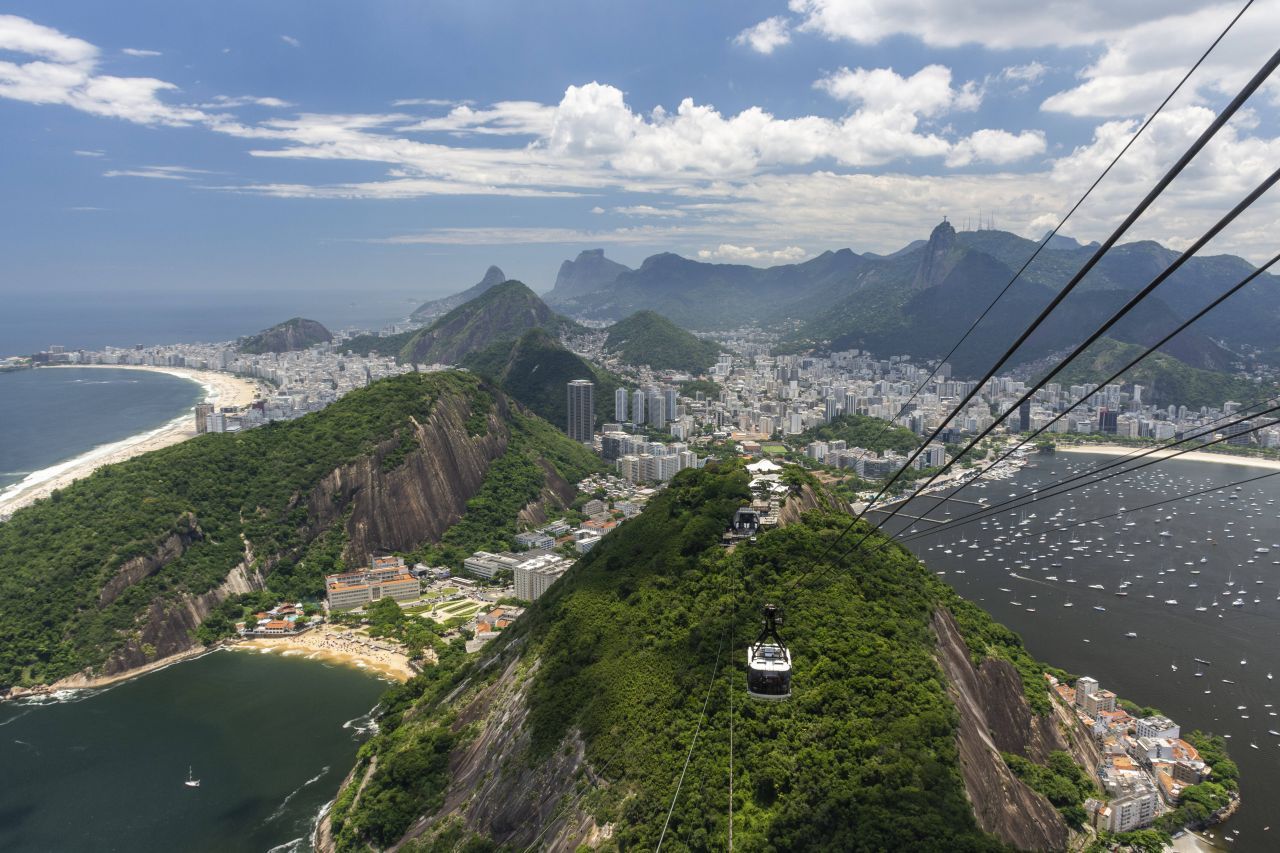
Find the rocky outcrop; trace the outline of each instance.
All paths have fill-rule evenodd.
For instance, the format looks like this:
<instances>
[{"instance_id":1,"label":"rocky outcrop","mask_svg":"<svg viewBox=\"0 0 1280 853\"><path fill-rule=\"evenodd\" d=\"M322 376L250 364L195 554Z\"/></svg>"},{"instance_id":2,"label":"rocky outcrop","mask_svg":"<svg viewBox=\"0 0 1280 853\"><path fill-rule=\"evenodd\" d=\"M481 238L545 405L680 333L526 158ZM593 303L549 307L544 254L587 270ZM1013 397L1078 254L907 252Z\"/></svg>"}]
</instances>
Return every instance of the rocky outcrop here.
<instances>
[{"instance_id":1,"label":"rocky outcrop","mask_svg":"<svg viewBox=\"0 0 1280 853\"><path fill-rule=\"evenodd\" d=\"M140 622L136 633L99 668L99 674L109 677L120 673L139 668L163 659L189 651L196 646L195 631L216 606L232 596L260 590L266 585L264 577L247 563L239 563L219 586L200 595L187 595L153 601Z\"/></svg>"},{"instance_id":2,"label":"rocky outcrop","mask_svg":"<svg viewBox=\"0 0 1280 853\"><path fill-rule=\"evenodd\" d=\"M132 585L154 574L166 565L181 557L191 543L203 538L203 533L192 513L185 513L175 524L174 532L161 541L152 554L132 558L123 562L99 593L98 603L100 607L108 606Z\"/></svg>"},{"instance_id":3,"label":"rocky outcrop","mask_svg":"<svg viewBox=\"0 0 1280 853\"><path fill-rule=\"evenodd\" d=\"M292 352L306 349L317 344L331 342L333 337L329 330L317 321L299 317L295 317L241 341L239 348L241 352L253 354Z\"/></svg>"},{"instance_id":4,"label":"rocky outcrop","mask_svg":"<svg viewBox=\"0 0 1280 853\"><path fill-rule=\"evenodd\" d=\"M573 501L577 493L575 487L562 477L552 464L545 460L538 460L545 474L544 486L538 498L528 504L518 513L517 519L518 525L534 527L547 523L549 510L556 510L565 508Z\"/></svg>"},{"instance_id":5,"label":"rocky outcrop","mask_svg":"<svg viewBox=\"0 0 1280 853\"><path fill-rule=\"evenodd\" d=\"M919 262L915 282L916 286L925 288L937 286L944 280L956 262L957 233L950 223L945 220L934 228Z\"/></svg>"},{"instance_id":6,"label":"rocky outcrop","mask_svg":"<svg viewBox=\"0 0 1280 853\"><path fill-rule=\"evenodd\" d=\"M345 523L348 542L344 556L350 565L361 565L376 553L412 549L424 542L437 542L446 530L463 516L467 503L481 488L490 463L505 453L509 437L505 422L507 403L502 397L488 416L487 427L480 436L469 435L466 421L471 412L465 397L459 395L441 398L423 423L413 422L416 446L399 465L384 471L384 460L400 446L399 437L386 442L369 455L341 467L324 478L306 500L314 536L344 514L351 513Z\"/></svg>"},{"instance_id":7,"label":"rocky outcrop","mask_svg":"<svg viewBox=\"0 0 1280 853\"><path fill-rule=\"evenodd\" d=\"M783 526L799 522L803 513L809 510L820 509L842 511L843 508L840 501L824 489L816 490L810 485L806 483L800 489L798 493L789 494L778 513L779 525Z\"/></svg>"},{"instance_id":8,"label":"rocky outcrop","mask_svg":"<svg viewBox=\"0 0 1280 853\"><path fill-rule=\"evenodd\" d=\"M579 807L572 794L581 779L592 785L602 784L586 760L583 740L574 732L542 762L530 763L527 758L530 736L525 724L529 709L529 692L537 665L521 673L518 657L513 656L500 676L459 708L455 729L476 725L479 733L451 756L450 781L442 807L416 824L407 832L405 840L431 834L443 819L458 819L469 831L484 836L503 849L525 849L532 846L545 851L572 851L589 839L609 832Z\"/></svg>"},{"instance_id":9,"label":"rocky outcrop","mask_svg":"<svg viewBox=\"0 0 1280 853\"><path fill-rule=\"evenodd\" d=\"M565 260L560 267L553 289L545 295L546 302L553 304L570 304L577 298L605 288L612 284L620 274L632 271L628 267L605 257L603 249L583 250L574 261Z\"/></svg>"},{"instance_id":10,"label":"rocky outcrop","mask_svg":"<svg viewBox=\"0 0 1280 853\"><path fill-rule=\"evenodd\" d=\"M937 657L948 683L948 692L959 713L957 740L962 777L979 826L1019 850L1065 850L1071 833L1055 808L1042 796L1019 780L1004 762L1000 752L1013 752L1040 761L1052 750L1065 748L1052 718L1035 718L1026 702L1018 672L1008 661L988 658L975 668L970 659L969 649L949 611L940 608L934 612L932 627L937 639Z\"/></svg>"}]
</instances>

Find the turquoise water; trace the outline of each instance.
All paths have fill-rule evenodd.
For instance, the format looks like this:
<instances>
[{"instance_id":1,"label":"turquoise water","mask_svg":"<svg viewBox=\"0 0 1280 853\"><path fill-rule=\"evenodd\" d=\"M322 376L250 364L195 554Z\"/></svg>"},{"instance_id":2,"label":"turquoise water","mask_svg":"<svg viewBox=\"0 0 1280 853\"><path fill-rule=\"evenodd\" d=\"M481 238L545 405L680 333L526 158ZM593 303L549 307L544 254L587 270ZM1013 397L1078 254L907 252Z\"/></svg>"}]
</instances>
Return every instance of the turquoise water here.
<instances>
[{"instance_id":1,"label":"turquoise water","mask_svg":"<svg viewBox=\"0 0 1280 853\"><path fill-rule=\"evenodd\" d=\"M100 445L110 443L156 428L189 411L203 396L202 386L190 380L151 371L110 369L93 367L26 370L0 374L0 490L18 482L31 474L82 454Z\"/></svg>"},{"instance_id":2,"label":"turquoise water","mask_svg":"<svg viewBox=\"0 0 1280 853\"><path fill-rule=\"evenodd\" d=\"M387 684L354 669L254 652L217 652L72 701L40 705L0 704L0 851L165 851L265 851L278 847L300 849L320 808L331 799L353 761L368 714ZM202 784L197 788L184 787L189 765Z\"/></svg>"}]
</instances>

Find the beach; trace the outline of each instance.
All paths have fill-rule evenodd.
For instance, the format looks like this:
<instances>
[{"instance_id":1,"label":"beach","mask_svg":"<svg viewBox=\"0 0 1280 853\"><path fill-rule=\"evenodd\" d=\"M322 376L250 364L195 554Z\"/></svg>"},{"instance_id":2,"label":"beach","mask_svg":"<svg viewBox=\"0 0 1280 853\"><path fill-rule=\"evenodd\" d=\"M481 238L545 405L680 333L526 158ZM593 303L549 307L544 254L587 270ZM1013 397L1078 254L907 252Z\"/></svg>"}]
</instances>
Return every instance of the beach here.
<instances>
[{"instance_id":1,"label":"beach","mask_svg":"<svg viewBox=\"0 0 1280 853\"><path fill-rule=\"evenodd\" d=\"M232 649L265 653L278 653L284 656L298 656L370 670L380 675L399 681L405 681L417 674L410 664L408 657L400 651L394 641L373 638L353 630L345 630L329 624L324 624L296 636L260 637L243 640L233 645Z\"/></svg>"},{"instance_id":2,"label":"beach","mask_svg":"<svg viewBox=\"0 0 1280 853\"><path fill-rule=\"evenodd\" d=\"M1200 451L1192 451L1178 455L1174 461L1205 462L1261 468L1271 470L1280 470L1280 460L1259 458ZM1151 448L1101 444L1103 445L1058 445L1056 449L1058 453L1072 453L1117 456L1136 455ZM1143 460L1149 460L1154 458L1163 459L1176 454L1177 450L1158 450L1143 456Z\"/></svg>"},{"instance_id":3,"label":"beach","mask_svg":"<svg viewBox=\"0 0 1280 853\"><path fill-rule=\"evenodd\" d=\"M71 484L105 465L121 462L141 454L179 443L196 435L194 416L190 411L161 426L112 443L101 445L75 457L33 473L0 494L0 519L6 518L16 510ZM242 407L252 402L259 392L259 386L253 381L224 373L183 368L121 365L70 365L77 368L97 368L119 370L141 370L165 373L197 382L204 388L204 401L223 407ZM61 367L41 367L40 370L57 370Z\"/></svg>"}]
</instances>

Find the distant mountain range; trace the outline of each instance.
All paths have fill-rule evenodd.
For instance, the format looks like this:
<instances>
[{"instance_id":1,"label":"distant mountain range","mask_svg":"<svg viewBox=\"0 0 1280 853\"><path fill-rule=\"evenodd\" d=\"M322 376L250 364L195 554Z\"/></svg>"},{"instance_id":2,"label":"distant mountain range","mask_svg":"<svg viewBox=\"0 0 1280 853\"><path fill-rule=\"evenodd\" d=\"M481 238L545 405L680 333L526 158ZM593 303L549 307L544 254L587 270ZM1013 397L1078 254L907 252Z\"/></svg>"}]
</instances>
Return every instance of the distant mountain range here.
<instances>
[{"instance_id":1,"label":"distant mountain range","mask_svg":"<svg viewBox=\"0 0 1280 853\"><path fill-rule=\"evenodd\" d=\"M944 221L924 240L888 255L831 250L805 262L765 268L700 262L669 253L650 256L635 271L609 262L598 249L566 262L548 298L573 315L585 319L616 320L640 310L652 310L689 329L733 328L748 323L789 329L783 348L862 348L881 355L906 354L922 360L942 357L1036 249L1036 242L1000 230L958 231ZM1074 344L1176 258L1178 253L1149 240L1114 247L1013 359L1014 364L1036 360ZM1097 247L1056 236L951 360L956 375L978 375L1056 294ZM1280 314L1280 279L1267 274L1164 347L1164 351L1194 368L1221 371L1236 359L1232 350L1244 346L1272 349ZM1150 344L1253 268L1240 257L1221 255L1194 258L1109 334L1123 343Z\"/></svg>"},{"instance_id":2,"label":"distant mountain range","mask_svg":"<svg viewBox=\"0 0 1280 853\"><path fill-rule=\"evenodd\" d=\"M250 354L279 353L306 349L317 344L331 342L333 337L329 330L317 321L299 317L295 317L239 341L238 349L243 353Z\"/></svg>"}]
</instances>

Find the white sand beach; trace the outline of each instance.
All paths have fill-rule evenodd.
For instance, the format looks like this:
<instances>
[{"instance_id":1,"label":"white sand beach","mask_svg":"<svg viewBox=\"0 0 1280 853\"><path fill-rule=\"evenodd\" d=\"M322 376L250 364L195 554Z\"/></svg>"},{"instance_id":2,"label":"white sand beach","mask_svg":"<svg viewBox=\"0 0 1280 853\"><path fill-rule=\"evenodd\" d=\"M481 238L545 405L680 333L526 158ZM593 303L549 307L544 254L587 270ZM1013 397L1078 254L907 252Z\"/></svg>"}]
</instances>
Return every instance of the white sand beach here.
<instances>
[{"instance_id":1,"label":"white sand beach","mask_svg":"<svg viewBox=\"0 0 1280 853\"><path fill-rule=\"evenodd\" d=\"M90 474L99 467L124 461L135 456L175 444L196 435L194 416L187 412L158 428L94 448L76 457L33 473L0 493L0 519L6 518L18 509L31 503ZM79 368L141 370L165 373L195 381L205 387L204 401L223 407L242 407L252 402L260 391L257 383L230 374L173 367L154 367L115 365L72 365ZM40 370L56 370L60 367L41 367Z\"/></svg>"},{"instance_id":2,"label":"white sand beach","mask_svg":"<svg viewBox=\"0 0 1280 853\"><path fill-rule=\"evenodd\" d=\"M372 638L362 632L325 624L296 636L262 637L243 640L231 646L233 650L254 651L261 653L279 653L284 656L297 656L366 669L398 681L405 681L417 674L396 642L392 640Z\"/></svg>"},{"instance_id":3,"label":"white sand beach","mask_svg":"<svg viewBox=\"0 0 1280 853\"><path fill-rule=\"evenodd\" d=\"M1270 470L1280 470L1280 460L1256 458L1220 453L1192 451L1177 456L1173 461L1208 462L1239 466L1253 467ZM1114 445L1059 445L1056 452L1063 453L1092 454L1114 456L1136 455L1147 448ZM1175 454L1177 450L1159 450L1144 456L1144 462L1153 458L1163 459Z\"/></svg>"}]
</instances>

